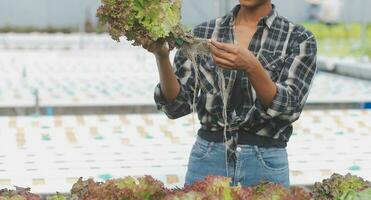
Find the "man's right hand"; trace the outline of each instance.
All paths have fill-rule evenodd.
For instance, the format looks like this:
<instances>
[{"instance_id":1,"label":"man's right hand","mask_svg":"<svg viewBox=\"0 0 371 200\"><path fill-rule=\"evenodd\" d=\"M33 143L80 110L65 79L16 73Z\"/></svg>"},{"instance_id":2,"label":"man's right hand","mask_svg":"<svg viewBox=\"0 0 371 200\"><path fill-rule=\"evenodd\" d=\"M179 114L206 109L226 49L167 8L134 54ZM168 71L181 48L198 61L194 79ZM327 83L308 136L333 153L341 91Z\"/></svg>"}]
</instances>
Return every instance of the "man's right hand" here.
<instances>
[{"instance_id":1,"label":"man's right hand","mask_svg":"<svg viewBox=\"0 0 371 200\"><path fill-rule=\"evenodd\" d=\"M143 43L143 48L152 53L155 55L157 63L160 79L160 86L163 94L165 98L168 102L171 102L175 100L178 95L180 91L180 86L176 76L171 65L169 56L171 49L165 40L159 40L155 42L153 42L149 41L144 44Z\"/></svg>"},{"instance_id":2,"label":"man's right hand","mask_svg":"<svg viewBox=\"0 0 371 200\"><path fill-rule=\"evenodd\" d=\"M166 57L168 58L171 50L168 45L166 41L162 40L159 40L154 42L152 41L148 41L143 44L143 48L144 48L148 51L152 53L158 58L162 58Z\"/></svg>"}]
</instances>

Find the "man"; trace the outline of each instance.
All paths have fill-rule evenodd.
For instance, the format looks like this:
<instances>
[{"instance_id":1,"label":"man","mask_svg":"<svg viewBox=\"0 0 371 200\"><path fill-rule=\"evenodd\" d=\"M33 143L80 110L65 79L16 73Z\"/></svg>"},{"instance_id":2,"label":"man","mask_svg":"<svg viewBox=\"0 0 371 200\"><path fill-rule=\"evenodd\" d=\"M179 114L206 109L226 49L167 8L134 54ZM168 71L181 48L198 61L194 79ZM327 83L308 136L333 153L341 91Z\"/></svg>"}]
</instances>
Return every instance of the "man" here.
<instances>
[{"instance_id":1,"label":"man","mask_svg":"<svg viewBox=\"0 0 371 200\"><path fill-rule=\"evenodd\" d=\"M319 14L318 15L320 8L321 0L306 0L309 5L308 10L308 20L311 22L318 22Z\"/></svg>"},{"instance_id":2,"label":"man","mask_svg":"<svg viewBox=\"0 0 371 200\"><path fill-rule=\"evenodd\" d=\"M339 0L323 0L321 4L321 6L319 14L319 18L321 22L329 26L335 25L339 23L341 19L342 6L342 2Z\"/></svg>"},{"instance_id":3,"label":"man","mask_svg":"<svg viewBox=\"0 0 371 200\"><path fill-rule=\"evenodd\" d=\"M269 181L282 184L289 188L289 171L286 148L287 143L293 131L292 123L298 119L308 95L309 89L316 70L316 42L312 34L301 26L295 25L278 14L270 0L240 0L240 4L235 7L232 11L223 17L209 21L195 27L193 32L196 37L210 39L210 48L213 56L198 56L200 90L194 91L195 72L191 64L182 51L178 51L174 60L174 71L169 59L169 50L167 45L158 43L145 45L146 49L155 55L160 76L160 83L155 90L155 100L159 109L163 111L172 119L176 119L191 113L193 96L197 95L197 110L201 125L196 142L193 146L189 160L185 184L191 184L198 180L202 180L209 175L227 176L231 177L234 185L239 183L244 186L251 186L257 184L261 181ZM233 85L227 107L227 124L224 123L223 110L223 103L217 71L221 66L224 70L223 75L225 80ZM225 141L223 130L227 126L227 141Z\"/></svg>"}]
</instances>

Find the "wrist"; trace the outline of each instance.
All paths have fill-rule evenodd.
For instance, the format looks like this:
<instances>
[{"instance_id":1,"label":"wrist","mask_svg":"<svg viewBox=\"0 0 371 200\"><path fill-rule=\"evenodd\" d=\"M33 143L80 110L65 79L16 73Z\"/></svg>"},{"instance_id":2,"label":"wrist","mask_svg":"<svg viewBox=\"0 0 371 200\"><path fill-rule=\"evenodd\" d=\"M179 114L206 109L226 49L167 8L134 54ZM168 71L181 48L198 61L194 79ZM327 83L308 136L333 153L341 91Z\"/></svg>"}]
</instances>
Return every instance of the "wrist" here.
<instances>
[{"instance_id":1,"label":"wrist","mask_svg":"<svg viewBox=\"0 0 371 200\"><path fill-rule=\"evenodd\" d=\"M156 58L156 59L161 60L168 59L170 54L169 52L158 52L154 53L154 54Z\"/></svg>"},{"instance_id":2,"label":"wrist","mask_svg":"<svg viewBox=\"0 0 371 200\"><path fill-rule=\"evenodd\" d=\"M168 53L154 53L155 56L157 60L163 60L168 59L170 54Z\"/></svg>"},{"instance_id":3,"label":"wrist","mask_svg":"<svg viewBox=\"0 0 371 200\"><path fill-rule=\"evenodd\" d=\"M255 74L259 67L261 67L260 63L250 63L252 64L248 64L244 66L244 70L246 73L246 74L250 75Z\"/></svg>"},{"instance_id":4,"label":"wrist","mask_svg":"<svg viewBox=\"0 0 371 200\"><path fill-rule=\"evenodd\" d=\"M166 43L162 43L157 45L157 49L154 52L155 56L159 58L168 58L170 53L170 50L167 43L165 42Z\"/></svg>"},{"instance_id":5,"label":"wrist","mask_svg":"<svg viewBox=\"0 0 371 200\"><path fill-rule=\"evenodd\" d=\"M256 74L259 70L260 72L260 69L264 68L258 59L254 58L256 59L252 59L251 58L250 63L249 63L245 65L244 69L247 74Z\"/></svg>"},{"instance_id":6,"label":"wrist","mask_svg":"<svg viewBox=\"0 0 371 200\"><path fill-rule=\"evenodd\" d=\"M156 60L157 65L158 69L163 70L167 70L171 69L171 65L169 56L163 55L159 55L155 54Z\"/></svg>"}]
</instances>

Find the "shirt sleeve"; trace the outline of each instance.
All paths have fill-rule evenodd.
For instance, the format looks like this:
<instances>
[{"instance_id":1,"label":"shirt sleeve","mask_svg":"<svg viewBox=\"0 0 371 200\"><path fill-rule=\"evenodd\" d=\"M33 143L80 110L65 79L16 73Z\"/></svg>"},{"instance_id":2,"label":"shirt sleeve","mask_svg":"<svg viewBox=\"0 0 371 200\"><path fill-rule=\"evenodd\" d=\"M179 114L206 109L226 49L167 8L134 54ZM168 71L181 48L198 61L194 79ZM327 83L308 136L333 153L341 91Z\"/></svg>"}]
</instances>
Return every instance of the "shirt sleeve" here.
<instances>
[{"instance_id":1,"label":"shirt sleeve","mask_svg":"<svg viewBox=\"0 0 371 200\"><path fill-rule=\"evenodd\" d=\"M256 107L261 116L266 119L269 119L277 117L291 121L298 119L306 101L308 96L312 81L317 69L316 63L317 47L315 37L309 32L304 32L298 36L294 45L285 61L283 69L283 77L280 81L275 83L277 88L277 93L268 109L264 109L261 102L257 99L256 102Z\"/></svg>"},{"instance_id":2,"label":"shirt sleeve","mask_svg":"<svg viewBox=\"0 0 371 200\"><path fill-rule=\"evenodd\" d=\"M154 98L156 103L157 109L162 111L171 119L176 119L189 114L192 112L194 94L196 89L194 88L195 82L194 69L190 61L186 57L182 50L178 50L175 56L173 66L175 74L180 85L180 91L175 100L168 102L165 98L163 94L159 83L155 89Z\"/></svg>"}]
</instances>

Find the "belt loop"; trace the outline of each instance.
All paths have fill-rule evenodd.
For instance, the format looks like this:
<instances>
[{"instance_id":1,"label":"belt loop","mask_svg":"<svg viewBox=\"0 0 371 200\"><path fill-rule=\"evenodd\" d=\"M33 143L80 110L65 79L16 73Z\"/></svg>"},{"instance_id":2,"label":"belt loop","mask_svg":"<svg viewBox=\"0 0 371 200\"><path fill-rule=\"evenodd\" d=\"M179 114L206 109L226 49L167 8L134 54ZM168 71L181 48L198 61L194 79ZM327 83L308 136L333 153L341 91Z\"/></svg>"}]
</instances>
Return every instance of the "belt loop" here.
<instances>
[{"instance_id":1,"label":"belt loop","mask_svg":"<svg viewBox=\"0 0 371 200\"><path fill-rule=\"evenodd\" d=\"M255 153L256 155L259 160L262 159L261 151L260 150L258 146L257 145L253 145L253 147L255 151Z\"/></svg>"}]
</instances>

